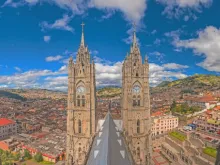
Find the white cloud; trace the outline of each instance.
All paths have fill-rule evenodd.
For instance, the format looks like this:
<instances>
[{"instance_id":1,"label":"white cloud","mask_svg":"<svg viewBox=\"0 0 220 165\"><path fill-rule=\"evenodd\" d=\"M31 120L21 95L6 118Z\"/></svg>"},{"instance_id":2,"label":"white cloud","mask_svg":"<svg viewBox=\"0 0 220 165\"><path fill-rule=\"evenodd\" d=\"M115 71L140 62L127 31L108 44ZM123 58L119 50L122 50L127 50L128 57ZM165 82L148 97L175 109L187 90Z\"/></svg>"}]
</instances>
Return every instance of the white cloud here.
<instances>
[{"instance_id":1,"label":"white cloud","mask_svg":"<svg viewBox=\"0 0 220 165\"><path fill-rule=\"evenodd\" d=\"M22 69L18 67L14 67L15 70L19 72L23 71L22 70Z\"/></svg>"},{"instance_id":2,"label":"white cloud","mask_svg":"<svg viewBox=\"0 0 220 165\"><path fill-rule=\"evenodd\" d=\"M67 77L68 69L67 65L62 65L58 70L54 71L45 69L46 70L32 70L20 73L15 74L10 76L0 76L0 86L4 87L15 88L42 88L54 90L67 90L67 82L68 84ZM97 57L95 57L96 71L96 80L97 86L121 86L122 74L122 67L123 61L113 62ZM188 76L183 73L179 69L185 68L187 67L177 64L172 64L171 70L171 64L165 64L161 66L150 62L150 82L151 86L154 86L165 80L166 78L175 79L184 78Z\"/></svg>"},{"instance_id":3,"label":"white cloud","mask_svg":"<svg viewBox=\"0 0 220 165\"><path fill-rule=\"evenodd\" d=\"M154 44L156 45L160 45L161 44L161 40L157 38L156 40L155 38Z\"/></svg>"},{"instance_id":4,"label":"white cloud","mask_svg":"<svg viewBox=\"0 0 220 165\"><path fill-rule=\"evenodd\" d=\"M150 33L152 34L156 34L157 32L157 30L154 30Z\"/></svg>"},{"instance_id":5,"label":"white cloud","mask_svg":"<svg viewBox=\"0 0 220 165\"><path fill-rule=\"evenodd\" d=\"M156 51L155 52L151 52L150 55L155 56L156 56L157 60L159 60L161 63L163 59L165 55L166 54Z\"/></svg>"},{"instance_id":6,"label":"white cloud","mask_svg":"<svg viewBox=\"0 0 220 165\"><path fill-rule=\"evenodd\" d=\"M91 0L90 4L91 6L96 8L105 10L108 9L117 10L122 11L122 12L124 15L126 20L132 21L138 23L139 23L142 18L144 17L145 11L147 7L147 1L145 0L135 0L137 1L131 0Z\"/></svg>"},{"instance_id":7,"label":"white cloud","mask_svg":"<svg viewBox=\"0 0 220 165\"><path fill-rule=\"evenodd\" d=\"M124 42L129 45L133 43L134 28L135 27L131 27L128 31L127 29L127 33L129 36L127 38L123 39ZM136 37L138 45L140 45L140 41L137 35L136 36ZM137 26L136 31L139 31L140 30L140 26Z\"/></svg>"},{"instance_id":8,"label":"white cloud","mask_svg":"<svg viewBox=\"0 0 220 165\"><path fill-rule=\"evenodd\" d=\"M121 82L122 73L122 62L117 62L112 64L102 63L96 63L96 82L98 86L110 86L108 85L116 86L120 86Z\"/></svg>"},{"instance_id":9,"label":"white cloud","mask_svg":"<svg viewBox=\"0 0 220 165\"><path fill-rule=\"evenodd\" d=\"M50 24L48 22L44 21L40 23L40 25L42 29L42 30L51 29L59 29L68 31L73 32L74 32L74 29L70 26L68 25L72 18L65 14L64 16L63 14L63 18L56 20L54 23Z\"/></svg>"},{"instance_id":10,"label":"white cloud","mask_svg":"<svg viewBox=\"0 0 220 165\"><path fill-rule=\"evenodd\" d=\"M58 61L62 59L64 57L62 56L59 55L55 56L49 56L45 58L47 59L45 59L47 62Z\"/></svg>"},{"instance_id":11,"label":"white cloud","mask_svg":"<svg viewBox=\"0 0 220 165\"><path fill-rule=\"evenodd\" d=\"M166 69L176 70L181 69L185 69L190 67L186 65L182 65L174 63L166 63L168 64L164 64L163 67Z\"/></svg>"},{"instance_id":12,"label":"white cloud","mask_svg":"<svg viewBox=\"0 0 220 165\"><path fill-rule=\"evenodd\" d=\"M111 18L115 13L115 11L113 10L107 10L106 14L101 17L100 21L101 21Z\"/></svg>"},{"instance_id":13,"label":"white cloud","mask_svg":"<svg viewBox=\"0 0 220 165\"><path fill-rule=\"evenodd\" d=\"M92 55L98 55L99 53L99 51L97 50L91 50L90 53Z\"/></svg>"},{"instance_id":14,"label":"white cloud","mask_svg":"<svg viewBox=\"0 0 220 165\"><path fill-rule=\"evenodd\" d=\"M49 43L51 39L51 36L44 36L43 38L46 43Z\"/></svg>"},{"instance_id":15,"label":"white cloud","mask_svg":"<svg viewBox=\"0 0 220 165\"><path fill-rule=\"evenodd\" d=\"M182 79L187 77L187 75L179 71L168 71L164 66L160 66L154 63L150 63L150 68L149 66L150 74L150 84L151 86L155 86L159 84L163 81L165 81L168 77L170 80L177 79Z\"/></svg>"},{"instance_id":16,"label":"white cloud","mask_svg":"<svg viewBox=\"0 0 220 165\"><path fill-rule=\"evenodd\" d=\"M206 59L202 62L198 63L198 65L210 71L213 71L220 72L220 54L219 56L220 48L220 29L216 29L218 28L212 26L208 26L203 30L198 31L198 38L194 38L186 40L179 40L179 39L174 42L174 44L177 48L181 48L181 47L185 48L189 48L193 50L195 54L196 55L201 56Z\"/></svg>"},{"instance_id":17,"label":"white cloud","mask_svg":"<svg viewBox=\"0 0 220 165\"><path fill-rule=\"evenodd\" d=\"M165 8L163 12L163 14L167 15L168 18L178 18L186 13L187 13L187 17L186 15L183 20L188 21L191 16L194 20L196 18L195 14L191 11L194 11L201 12L201 9L204 7L209 7L212 3L213 0L154 0L157 2L165 6Z\"/></svg>"},{"instance_id":18,"label":"white cloud","mask_svg":"<svg viewBox=\"0 0 220 165\"><path fill-rule=\"evenodd\" d=\"M3 3L2 7L8 6L12 6L10 7L16 8L22 6L24 3L21 1L15 2L12 0L6 0L4 4Z\"/></svg>"},{"instance_id":19,"label":"white cloud","mask_svg":"<svg viewBox=\"0 0 220 165\"><path fill-rule=\"evenodd\" d=\"M46 3L54 4L65 10L70 11L71 11L73 15L81 15L85 13L89 8L94 8L102 10L104 10L106 14L100 19L107 19L111 17L114 13L114 11L119 11L123 13L125 19L131 22L134 22L139 23L144 16L145 15L145 11L147 8L147 0L135 0L137 1L131 0L49 0L51 1L45 0L7 0L3 6L8 6L17 7L25 5L33 5L39 3ZM46 22L45 26L49 25Z\"/></svg>"}]
</instances>

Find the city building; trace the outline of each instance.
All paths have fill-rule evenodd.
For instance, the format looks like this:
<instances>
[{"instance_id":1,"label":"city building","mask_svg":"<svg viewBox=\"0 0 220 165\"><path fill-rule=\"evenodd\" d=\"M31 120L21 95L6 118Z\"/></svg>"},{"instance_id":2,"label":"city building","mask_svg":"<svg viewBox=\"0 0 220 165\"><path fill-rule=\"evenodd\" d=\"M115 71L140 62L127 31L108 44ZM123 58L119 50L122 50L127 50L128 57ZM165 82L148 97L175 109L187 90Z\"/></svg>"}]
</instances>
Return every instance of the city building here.
<instances>
[{"instance_id":1,"label":"city building","mask_svg":"<svg viewBox=\"0 0 220 165\"><path fill-rule=\"evenodd\" d=\"M17 134L17 127L16 123L12 120L5 118L0 118L0 140L8 138L9 136Z\"/></svg>"},{"instance_id":2,"label":"city building","mask_svg":"<svg viewBox=\"0 0 220 165\"><path fill-rule=\"evenodd\" d=\"M202 109L208 109L212 108L217 105L218 101L213 97L209 95L205 96L199 97L189 97L185 98L185 102L190 106L196 106L201 108Z\"/></svg>"},{"instance_id":3,"label":"city building","mask_svg":"<svg viewBox=\"0 0 220 165\"><path fill-rule=\"evenodd\" d=\"M122 106L123 128L123 132L126 139L126 142L134 160L135 164L141 164L150 165L152 160L152 153L151 130L151 124L150 107L149 84L149 63L146 57L143 65L142 58L139 47L138 47L136 35L136 31L134 29L133 40L133 44L130 50L130 55L127 55L124 61L122 69Z\"/></svg>"},{"instance_id":4,"label":"city building","mask_svg":"<svg viewBox=\"0 0 220 165\"><path fill-rule=\"evenodd\" d=\"M163 116L152 117L152 136L155 136L164 134L171 130L176 128L178 127L178 123L179 123L178 117L171 115L161 115Z\"/></svg>"},{"instance_id":5,"label":"city building","mask_svg":"<svg viewBox=\"0 0 220 165\"><path fill-rule=\"evenodd\" d=\"M90 147L93 141L93 138L95 134L96 121L95 120L96 98L96 94L95 71L95 66L94 62L91 62L89 51L87 46L85 46L84 35L83 27L82 32L81 43L77 55L76 63L74 63L72 57L70 58L69 63L68 89L68 107L67 112L68 110L67 123L67 136L66 159L66 165L73 165L71 164L84 165L86 162L86 158L89 153ZM82 27L85 25L82 23Z\"/></svg>"}]
</instances>

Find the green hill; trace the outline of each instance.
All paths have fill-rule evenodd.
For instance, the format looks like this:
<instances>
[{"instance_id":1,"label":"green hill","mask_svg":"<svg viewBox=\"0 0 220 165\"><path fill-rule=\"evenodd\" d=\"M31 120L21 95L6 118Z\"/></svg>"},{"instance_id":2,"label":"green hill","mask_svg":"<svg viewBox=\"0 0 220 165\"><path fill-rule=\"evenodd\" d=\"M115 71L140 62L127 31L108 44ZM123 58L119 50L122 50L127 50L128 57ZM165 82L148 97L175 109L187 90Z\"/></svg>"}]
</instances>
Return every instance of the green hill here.
<instances>
[{"instance_id":1,"label":"green hill","mask_svg":"<svg viewBox=\"0 0 220 165\"><path fill-rule=\"evenodd\" d=\"M158 85L157 87L167 88L168 87L187 87L204 88L213 88L220 89L220 76L212 75L193 75L195 76L188 77L184 79L180 79L175 81L169 82L164 82Z\"/></svg>"},{"instance_id":2,"label":"green hill","mask_svg":"<svg viewBox=\"0 0 220 165\"><path fill-rule=\"evenodd\" d=\"M113 97L120 96L121 92L121 88L117 87L103 87L105 88L98 89L97 92L97 96L100 97Z\"/></svg>"},{"instance_id":3,"label":"green hill","mask_svg":"<svg viewBox=\"0 0 220 165\"><path fill-rule=\"evenodd\" d=\"M2 90L0 90L0 97L4 97L18 100L23 101L25 101L27 99L17 94Z\"/></svg>"}]
</instances>

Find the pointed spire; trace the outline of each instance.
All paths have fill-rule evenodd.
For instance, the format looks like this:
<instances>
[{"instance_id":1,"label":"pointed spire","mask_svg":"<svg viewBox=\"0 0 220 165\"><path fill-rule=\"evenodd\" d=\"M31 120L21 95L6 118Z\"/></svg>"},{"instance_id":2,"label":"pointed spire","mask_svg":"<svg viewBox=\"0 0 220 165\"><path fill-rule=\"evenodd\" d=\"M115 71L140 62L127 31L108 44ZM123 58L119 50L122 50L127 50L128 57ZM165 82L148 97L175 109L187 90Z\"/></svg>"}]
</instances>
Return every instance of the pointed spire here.
<instances>
[{"instance_id":1,"label":"pointed spire","mask_svg":"<svg viewBox=\"0 0 220 165\"><path fill-rule=\"evenodd\" d=\"M73 61L73 57L71 56L70 55L69 63L72 63Z\"/></svg>"},{"instance_id":2,"label":"pointed spire","mask_svg":"<svg viewBox=\"0 0 220 165\"><path fill-rule=\"evenodd\" d=\"M133 23L133 30L134 28L133 37L133 46L134 48L137 44L136 31L136 25L137 24Z\"/></svg>"},{"instance_id":3,"label":"pointed spire","mask_svg":"<svg viewBox=\"0 0 220 165\"><path fill-rule=\"evenodd\" d=\"M82 31L81 42L80 46L84 46L83 47L85 46L84 35L84 28L85 24L83 23L81 24L82 28Z\"/></svg>"},{"instance_id":4,"label":"pointed spire","mask_svg":"<svg viewBox=\"0 0 220 165\"><path fill-rule=\"evenodd\" d=\"M148 63L148 58L146 54L145 57L145 63Z\"/></svg>"}]
</instances>

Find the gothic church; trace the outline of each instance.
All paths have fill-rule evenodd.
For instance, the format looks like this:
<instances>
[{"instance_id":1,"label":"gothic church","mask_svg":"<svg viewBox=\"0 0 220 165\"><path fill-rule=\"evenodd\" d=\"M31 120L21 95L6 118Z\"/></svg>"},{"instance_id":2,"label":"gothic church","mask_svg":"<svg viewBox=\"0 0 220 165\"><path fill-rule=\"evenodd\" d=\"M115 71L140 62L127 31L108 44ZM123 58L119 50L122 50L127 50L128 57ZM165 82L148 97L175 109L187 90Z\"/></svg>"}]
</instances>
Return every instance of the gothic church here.
<instances>
[{"instance_id":1,"label":"gothic church","mask_svg":"<svg viewBox=\"0 0 220 165\"><path fill-rule=\"evenodd\" d=\"M108 112L106 119L109 120L104 122L104 129L113 128L106 131L96 130L97 126L96 115L96 92L95 69L95 64L90 58L88 47L85 45L83 28L80 46L77 54L76 63L71 57L69 61L68 76L68 93L67 126L66 165L84 165L88 164L87 162L97 162L91 164L98 165L112 165L110 158L119 163L113 165L124 165L122 162L130 162L129 164L140 165L151 165L151 152L152 148L151 143L151 130L150 109L149 86L149 66L147 58L145 60L143 65L136 37L136 33L134 30L133 39L133 44L131 47L130 53L125 59L122 70L122 102L121 100L123 126L121 132L124 138L120 137L118 130L112 119L110 114ZM120 150L121 155L110 156L109 154L115 154L110 151L111 150L117 154L116 150ZM99 157L99 155L106 153L106 158ZM109 147L110 141L112 145ZM93 147L99 148L95 150ZM94 160L96 159L104 159L102 160Z\"/></svg>"}]
</instances>

